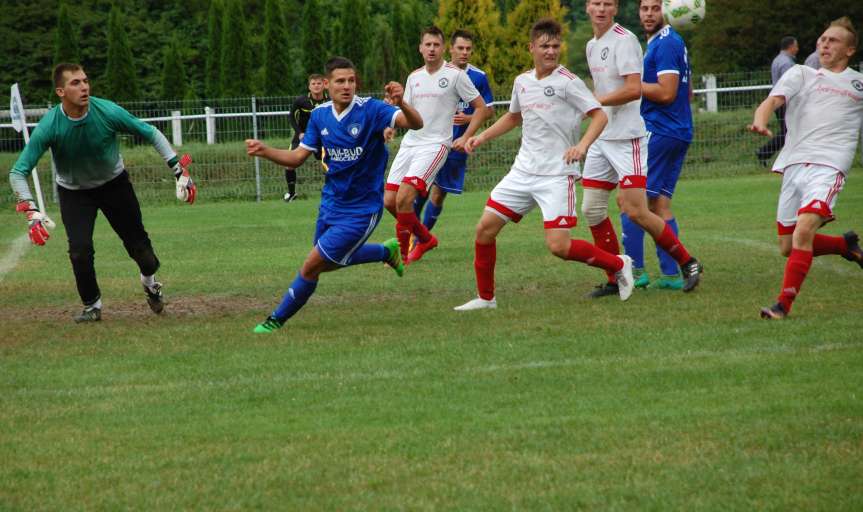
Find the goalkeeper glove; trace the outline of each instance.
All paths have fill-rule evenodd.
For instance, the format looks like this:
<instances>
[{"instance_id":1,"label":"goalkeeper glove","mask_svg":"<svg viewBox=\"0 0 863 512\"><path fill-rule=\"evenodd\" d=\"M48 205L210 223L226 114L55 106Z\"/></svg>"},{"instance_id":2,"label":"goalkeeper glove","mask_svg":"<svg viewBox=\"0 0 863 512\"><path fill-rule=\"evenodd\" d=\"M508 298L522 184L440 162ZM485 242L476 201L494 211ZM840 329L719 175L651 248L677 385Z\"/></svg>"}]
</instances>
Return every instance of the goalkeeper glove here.
<instances>
[{"instance_id":1,"label":"goalkeeper glove","mask_svg":"<svg viewBox=\"0 0 863 512\"><path fill-rule=\"evenodd\" d=\"M45 245L46 241L51 237L43 222L46 218L38 209L35 203L30 200L25 200L17 203L16 207L16 211L25 214L29 227L29 237L32 243L40 246Z\"/></svg>"},{"instance_id":2,"label":"goalkeeper glove","mask_svg":"<svg viewBox=\"0 0 863 512\"><path fill-rule=\"evenodd\" d=\"M197 192L197 188L190 175L188 168L192 161L191 155L184 154L173 168L174 174L176 181L176 195L177 199L188 203L193 204L196 198Z\"/></svg>"}]
</instances>

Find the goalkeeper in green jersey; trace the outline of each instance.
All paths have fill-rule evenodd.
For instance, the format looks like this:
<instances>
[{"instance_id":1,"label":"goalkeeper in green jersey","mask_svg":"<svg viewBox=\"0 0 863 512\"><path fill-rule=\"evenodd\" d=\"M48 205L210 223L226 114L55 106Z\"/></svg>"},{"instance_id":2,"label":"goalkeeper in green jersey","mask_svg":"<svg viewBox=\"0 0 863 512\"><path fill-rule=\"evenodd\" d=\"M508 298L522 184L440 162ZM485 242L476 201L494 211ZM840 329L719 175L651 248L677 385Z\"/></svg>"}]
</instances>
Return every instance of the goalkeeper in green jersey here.
<instances>
[{"instance_id":1,"label":"goalkeeper in green jersey","mask_svg":"<svg viewBox=\"0 0 863 512\"><path fill-rule=\"evenodd\" d=\"M125 133L140 137L152 144L175 175L177 199L190 203L195 201L197 189L188 172L189 156L179 158L162 133L156 128L141 121L113 102L90 96L90 81L81 66L76 64L60 64L54 68L53 82L61 103L45 114L10 172L10 182L17 199L16 210L26 215L32 243L42 246L50 236L42 222L42 216L33 201L27 178L45 151L51 148L56 168L56 180L62 220L68 239L68 250L79 295L84 305L82 313L75 316L75 322L91 322L101 320L101 296L95 273L93 235L96 216L99 209L121 239L128 254L137 264L149 307L155 313L162 313L164 306L161 285L154 277L160 265L142 221L141 209L119 151L117 133Z\"/></svg>"}]
</instances>

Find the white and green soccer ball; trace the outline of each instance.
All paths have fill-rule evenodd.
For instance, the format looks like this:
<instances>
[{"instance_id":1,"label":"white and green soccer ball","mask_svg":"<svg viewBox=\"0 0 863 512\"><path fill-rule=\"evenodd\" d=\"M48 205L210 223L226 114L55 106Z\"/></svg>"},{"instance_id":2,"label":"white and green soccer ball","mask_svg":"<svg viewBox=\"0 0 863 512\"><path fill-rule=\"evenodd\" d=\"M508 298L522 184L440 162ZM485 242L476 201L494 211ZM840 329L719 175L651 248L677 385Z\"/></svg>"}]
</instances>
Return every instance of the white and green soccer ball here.
<instances>
[{"instance_id":1,"label":"white and green soccer ball","mask_svg":"<svg viewBox=\"0 0 863 512\"><path fill-rule=\"evenodd\" d=\"M687 30L693 28L702 22L706 13L706 0L662 0L662 9L665 22L673 27L677 30Z\"/></svg>"}]
</instances>

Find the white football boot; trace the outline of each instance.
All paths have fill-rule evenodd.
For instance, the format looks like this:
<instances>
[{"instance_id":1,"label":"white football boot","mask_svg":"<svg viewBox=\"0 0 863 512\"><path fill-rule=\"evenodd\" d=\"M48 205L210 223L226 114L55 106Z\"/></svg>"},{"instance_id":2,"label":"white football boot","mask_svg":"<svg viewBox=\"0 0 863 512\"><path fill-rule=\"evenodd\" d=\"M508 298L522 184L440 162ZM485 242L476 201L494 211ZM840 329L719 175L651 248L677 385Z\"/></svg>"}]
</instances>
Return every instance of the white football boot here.
<instances>
[{"instance_id":1,"label":"white football boot","mask_svg":"<svg viewBox=\"0 0 863 512\"><path fill-rule=\"evenodd\" d=\"M468 311L484 309L496 309L497 307L496 299L486 300L478 297L462 305L452 308L456 311Z\"/></svg>"},{"instance_id":2,"label":"white football boot","mask_svg":"<svg viewBox=\"0 0 863 512\"><path fill-rule=\"evenodd\" d=\"M615 273L615 275L619 289L620 300L625 301L630 297L634 289L634 280L632 262L632 257L625 255L620 255L619 257L623 262L623 268L619 271Z\"/></svg>"}]
</instances>

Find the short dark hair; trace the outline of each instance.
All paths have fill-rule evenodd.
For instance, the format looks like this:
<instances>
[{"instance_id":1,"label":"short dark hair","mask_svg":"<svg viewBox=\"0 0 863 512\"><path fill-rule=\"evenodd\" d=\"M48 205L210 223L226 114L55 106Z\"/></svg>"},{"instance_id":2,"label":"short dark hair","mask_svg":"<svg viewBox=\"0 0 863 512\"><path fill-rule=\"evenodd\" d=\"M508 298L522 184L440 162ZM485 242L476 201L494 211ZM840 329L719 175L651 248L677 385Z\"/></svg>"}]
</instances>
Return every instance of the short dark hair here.
<instances>
[{"instance_id":1,"label":"short dark hair","mask_svg":"<svg viewBox=\"0 0 863 512\"><path fill-rule=\"evenodd\" d=\"M330 77L335 70L340 69L350 69L356 72L356 68L353 62L345 57L340 57L338 56L330 58L326 63L325 66L326 77Z\"/></svg>"},{"instance_id":2,"label":"short dark hair","mask_svg":"<svg viewBox=\"0 0 863 512\"><path fill-rule=\"evenodd\" d=\"M84 71L81 65L73 63L60 63L54 67L52 75L55 88L61 88L65 86L65 80L63 76L65 72Z\"/></svg>"},{"instance_id":3,"label":"short dark hair","mask_svg":"<svg viewBox=\"0 0 863 512\"><path fill-rule=\"evenodd\" d=\"M421 31L420 38L421 43L425 35L432 35L438 37L440 37L442 41L445 41L445 37L443 31L435 25L432 25L425 28Z\"/></svg>"},{"instance_id":4,"label":"short dark hair","mask_svg":"<svg viewBox=\"0 0 863 512\"><path fill-rule=\"evenodd\" d=\"M540 37L544 35L551 39L560 39L562 35L562 27L559 22L551 18L546 17L541 19L534 23L530 30L530 38L531 42L536 40Z\"/></svg>"},{"instance_id":5,"label":"short dark hair","mask_svg":"<svg viewBox=\"0 0 863 512\"><path fill-rule=\"evenodd\" d=\"M310 82L314 80L322 80L326 77L325 76L318 73L314 73L309 75L307 81Z\"/></svg>"},{"instance_id":6,"label":"short dark hair","mask_svg":"<svg viewBox=\"0 0 863 512\"><path fill-rule=\"evenodd\" d=\"M797 41L795 37L791 36L786 36L781 39L780 44L780 50L786 50L793 46Z\"/></svg>"},{"instance_id":7,"label":"short dark hair","mask_svg":"<svg viewBox=\"0 0 863 512\"><path fill-rule=\"evenodd\" d=\"M462 29L457 29L459 30L454 31L452 35L451 34L450 44L455 44L457 38L462 38L473 42L474 37L472 33L466 30Z\"/></svg>"}]
</instances>

